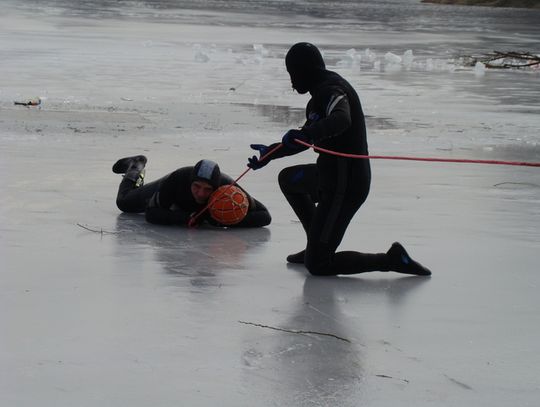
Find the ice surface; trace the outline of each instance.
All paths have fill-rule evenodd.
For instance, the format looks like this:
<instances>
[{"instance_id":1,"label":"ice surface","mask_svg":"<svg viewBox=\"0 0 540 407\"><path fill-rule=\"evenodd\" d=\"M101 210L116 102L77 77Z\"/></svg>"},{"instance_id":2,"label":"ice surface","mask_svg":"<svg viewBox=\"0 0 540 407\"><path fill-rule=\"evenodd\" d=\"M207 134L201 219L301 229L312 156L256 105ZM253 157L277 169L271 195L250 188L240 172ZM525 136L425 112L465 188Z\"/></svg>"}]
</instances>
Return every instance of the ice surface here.
<instances>
[{"instance_id":1,"label":"ice surface","mask_svg":"<svg viewBox=\"0 0 540 407\"><path fill-rule=\"evenodd\" d=\"M537 12L499 11L418 4L412 1L368 2L328 2L231 1L226 13L219 2L100 2L89 8L87 2L0 2L0 48L2 52L2 81L0 85L0 181L4 192L0 212L0 404L8 406L394 406L535 406L540 398L540 316L538 253L540 238L540 171L534 168L386 161L373 161L373 185L370 196L351 224L340 249L382 252L399 239L414 257L434 270L430 279L380 273L342 278L312 278L302 267L285 264L285 256L302 248L304 235L275 180L281 167L315 160L313 152L277 161L244 177L240 184L269 207L274 221L268 228L253 230L187 229L149 225L142 216L121 214L113 203L120 178L110 168L120 156L144 153L148 158L148 181L203 158L214 159L232 177L244 172L250 142L275 142L288 129L302 124L307 97L292 93L282 57L294 41L309 40L320 45L330 68L340 71L359 91L367 118L371 154L408 155L540 161L538 73L492 72L477 78L473 68L446 69L459 51L490 50L497 44L538 44ZM397 71L374 70L389 52L403 57L403 66ZM29 100L42 96L41 108L12 105L14 100ZM339 65L347 57L359 63Z\"/></svg>"}]
</instances>

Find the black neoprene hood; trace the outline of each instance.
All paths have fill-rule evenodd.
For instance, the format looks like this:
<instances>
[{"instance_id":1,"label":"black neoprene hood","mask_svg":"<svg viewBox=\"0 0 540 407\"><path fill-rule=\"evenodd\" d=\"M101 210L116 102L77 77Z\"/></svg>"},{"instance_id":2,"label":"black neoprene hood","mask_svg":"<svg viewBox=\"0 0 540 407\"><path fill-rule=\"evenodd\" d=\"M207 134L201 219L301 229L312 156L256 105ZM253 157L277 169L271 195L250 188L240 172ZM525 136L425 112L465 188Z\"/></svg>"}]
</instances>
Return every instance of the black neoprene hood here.
<instances>
[{"instance_id":1,"label":"black neoprene hood","mask_svg":"<svg viewBox=\"0 0 540 407\"><path fill-rule=\"evenodd\" d=\"M311 89L316 83L321 73L325 71L326 67L322 55L316 46L310 43L302 42L292 46L287 53L285 60L286 68L290 75L292 86L301 94L305 93Z\"/></svg>"},{"instance_id":2,"label":"black neoprene hood","mask_svg":"<svg viewBox=\"0 0 540 407\"><path fill-rule=\"evenodd\" d=\"M218 164L210 160L203 159L195 164L192 175L192 182L197 180L205 182L211 185L214 189L218 187L220 182L221 174Z\"/></svg>"},{"instance_id":3,"label":"black neoprene hood","mask_svg":"<svg viewBox=\"0 0 540 407\"><path fill-rule=\"evenodd\" d=\"M287 69L290 73L291 71L300 72L309 72L309 71L325 69L325 64L322 55L316 46L310 43L304 42L293 45L289 50L285 59Z\"/></svg>"}]
</instances>

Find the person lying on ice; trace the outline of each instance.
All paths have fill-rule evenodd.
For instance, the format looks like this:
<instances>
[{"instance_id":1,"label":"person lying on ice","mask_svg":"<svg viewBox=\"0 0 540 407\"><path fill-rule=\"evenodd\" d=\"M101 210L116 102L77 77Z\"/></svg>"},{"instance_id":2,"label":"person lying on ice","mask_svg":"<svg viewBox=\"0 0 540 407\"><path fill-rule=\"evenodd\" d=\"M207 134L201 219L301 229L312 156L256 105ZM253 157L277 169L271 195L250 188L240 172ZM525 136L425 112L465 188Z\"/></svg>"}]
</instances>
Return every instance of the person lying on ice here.
<instances>
[{"instance_id":1,"label":"person lying on ice","mask_svg":"<svg viewBox=\"0 0 540 407\"><path fill-rule=\"evenodd\" d=\"M112 167L113 172L124 175L119 187L116 202L117 206L121 211L129 213L145 213L146 220L150 223L172 225L187 225L194 226L193 219L198 223L206 221L215 226L224 226L210 216L207 210L198 218L193 217L205 208L213 192L220 186L233 184L233 179L220 171L218 164L210 160L202 159L193 166L182 167L167 175L148 184L144 184L145 167L147 159L144 155L121 158ZM249 208L246 215L240 222L233 225L228 224L229 227L262 227L271 224L271 215L265 206L242 189L249 203Z\"/></svg>"},{"instance_id":2,"label":"person lying on ice","mask_svg":"<svg viewBox=\"0 0 540 407\"><path fill-rule=\"evenodd\" d=\"M368 196L371 179L370 163L368 159L348 158L320 152L315 164L298 165L282 169L278 179L281 190L302 224L307 236L306 249L287 257L287 262L304 264L310 273L316 275L327 275L353 274L375 271L395 271L401 273L426 276L432 274L429 270L411 258L400 243L395 242L386 253L370 254L351 251L336 252L352 218ZM261 154L248 159L248 166L257 170L273 159L296 154L309 148L296 142L295 138L335 152L362 155L368 155L365 120L359 97L351 85L337 73L327 70L321 53L312 43L297 43L290 48L284 61L294 89L301 94L310 93L311 97L306 108L306 122L300 130L289 130L281 139L282 147L260 160L280 143L275 143L269 146L258 144L250 145Z\"/></svg>"}]
</instances>

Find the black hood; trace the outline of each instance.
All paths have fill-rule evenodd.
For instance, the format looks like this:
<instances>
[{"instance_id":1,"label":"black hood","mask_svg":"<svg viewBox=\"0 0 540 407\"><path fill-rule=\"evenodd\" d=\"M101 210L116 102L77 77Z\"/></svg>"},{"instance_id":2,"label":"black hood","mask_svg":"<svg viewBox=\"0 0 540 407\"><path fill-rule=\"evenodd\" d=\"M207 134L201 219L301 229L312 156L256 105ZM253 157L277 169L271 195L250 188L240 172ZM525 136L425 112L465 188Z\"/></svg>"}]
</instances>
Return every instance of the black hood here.
<instances>
[{"instance_id":1,"label":"black hood","mask_svg":"<svg viewBox=\"0 0 540 407\"><path fill-rule=\"evenodd\" d=\"M197 180L205 182L211 185L215 189L220 185L221 173L218 164L210 160L203 159L195 164L191 178L192 182Z\"/></svg>"},{"instance_id":2,"label":"black hood","mask_svg":"<svg viewBox=\"0 0 540 407\"><path fill-rule=\"evenodd\" d=\"M286 56L285 60L287 71L289 72L293 88L302 94L306 93L315 87L315 86L321 79L326 69L323 58L317 47L310 43L302 42L294 45L290 48Z\"/></svg>"}]
</instances>

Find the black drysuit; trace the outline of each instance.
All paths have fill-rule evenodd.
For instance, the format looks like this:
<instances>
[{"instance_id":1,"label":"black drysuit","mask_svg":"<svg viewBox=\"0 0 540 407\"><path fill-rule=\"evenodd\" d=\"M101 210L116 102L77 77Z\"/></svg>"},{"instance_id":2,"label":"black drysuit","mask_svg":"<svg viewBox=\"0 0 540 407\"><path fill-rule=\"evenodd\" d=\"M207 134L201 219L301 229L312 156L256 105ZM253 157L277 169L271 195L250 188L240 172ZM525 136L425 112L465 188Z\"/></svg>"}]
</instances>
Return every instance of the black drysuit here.
<instances>
[{"instance_id":1,"label":"black drysuit","mask_svg":"<svg viewBox=\"0 0 540 407\"><path fill-rule=\"evenodd\" d=\"M192 214L197 213L204 208L207 204L200 204L195 201L191 192L191 186L193 179L194 166L180 168L166 176L137 188L134 181L124 178L119 187L116 203L119 209L125 212L136 213L145 212L146 220L151 223L162 224L173 224L186 225L189 221ZM270 214L264 205L249 195L243 188L249 201L249 209L245 218L240 223L227 227L261 227L270 224L271 220ZM233 178L221 172L218 186L233 184ZM199 219L207 221L215 226L223 226L209 216L207 210Z\"/></svg>"},{"instance_id":2,"label":"black drysuit","mask_svg":"<svg viewBox=\"0 0 540 407\"><path fill-rule=\"evenodd\" d=\"M325 153L320 153L315 164L299 165L283 169L279 175L279 186L303 225L307 235L307 242L304 259L304 263L309 272L316 275L352 274L378 270L387 272L390 268L389 259L387 253L367 254L351 251L336 252L350 222L354 215L367 198L370 189L371 175L369 159L346 158ZM312 96L306 107L306 123L301 129L316 146L337 152L361 155L368 155L365 120L359 97L351 85L337 73L321 69L311 73L313 85L309 89ZM268 158L272 159L295 154L308 148L300 146L296 149L288 148L284 146Z\"/></svg>"}]
</instances>

